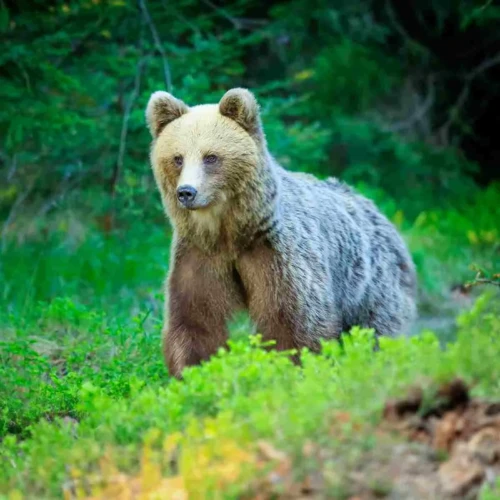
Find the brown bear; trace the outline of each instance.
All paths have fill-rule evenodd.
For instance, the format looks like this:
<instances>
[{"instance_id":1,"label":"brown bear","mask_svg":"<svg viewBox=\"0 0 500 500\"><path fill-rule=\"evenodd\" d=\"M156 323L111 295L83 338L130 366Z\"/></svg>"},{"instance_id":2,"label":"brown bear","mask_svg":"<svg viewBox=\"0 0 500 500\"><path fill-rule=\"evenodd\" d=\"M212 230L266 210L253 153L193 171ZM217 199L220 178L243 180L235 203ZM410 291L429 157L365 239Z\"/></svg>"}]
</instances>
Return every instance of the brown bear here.
<instances>
[{"instance_id":1,"label":"brown bear","mask_svg":"<svg viewBox=\"0 0 500 500\"><path fill-rule=\"evenodd\" d=\"M189 107L168 93L160 91L151 96L145 113L152 136L151 163L164 207L174 229L165 313L164 350L169 372L179 378L184 367L207 359L227 342L227 323L235 311L245 308L265 340L274 340L277 349L319 349L321 339L335 338L355 325L374 328L377 334L393 335L407 330L415 314L416 283L414 266L403 241L393 226L371 202L335 179L320 181L310 175L288 172L279 166L268 151L257 102L252 93L245 89L232 89L226 93L218 104Z\"/></svg>"}]
</instances>

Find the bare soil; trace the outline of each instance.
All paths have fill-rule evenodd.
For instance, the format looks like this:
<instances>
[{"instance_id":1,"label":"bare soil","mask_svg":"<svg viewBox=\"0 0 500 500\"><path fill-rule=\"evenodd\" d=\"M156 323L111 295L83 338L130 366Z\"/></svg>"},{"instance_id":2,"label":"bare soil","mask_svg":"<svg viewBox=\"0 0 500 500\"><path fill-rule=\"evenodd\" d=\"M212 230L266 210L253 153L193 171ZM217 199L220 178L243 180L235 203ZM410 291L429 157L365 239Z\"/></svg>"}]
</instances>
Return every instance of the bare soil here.
<instances>
[{"instance_id":1,"label":"bare soil","mask_svg":"<svg viewBox=\"0 0 500 500\"><path fill-rule=\"evenodd\" d=\"M353 446L352 437L346 437L346 451L339 456L308 443L304 445L303 455L315 456L317 467L299 481L291 476L291 460L264 442L261 446L261 459L275 464L265 483L260 483L249 498L256 499L279 498L328 498L356 500L373 500L383 498L402 500L426 500L477 499L481 489L494 484L500 474L500 402L488 402L471 399L469 389L460 379L433 389L411 388L405 398L388 402L385 407L382 422L374 428L353 423L349 431L349 435L365 436ZM352 421L348 414L335 414L332 432L337 440L342 439L342 426ZM375 438L372 449L359 451L359 444L367 435ZM353 454L354 447L359 452Z\"/></svg>"}]
</instances>

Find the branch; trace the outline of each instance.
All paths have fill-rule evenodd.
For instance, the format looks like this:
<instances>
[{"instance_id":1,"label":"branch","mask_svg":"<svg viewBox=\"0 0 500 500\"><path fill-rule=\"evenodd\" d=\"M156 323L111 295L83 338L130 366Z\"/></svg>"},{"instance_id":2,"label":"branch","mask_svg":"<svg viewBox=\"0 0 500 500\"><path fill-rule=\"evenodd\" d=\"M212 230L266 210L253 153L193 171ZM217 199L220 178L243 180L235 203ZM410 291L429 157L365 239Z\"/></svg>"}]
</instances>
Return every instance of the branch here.
<instances>
[{"instance_id":1,"label":"branch","mask_svg":"<svg viewBox=\"0 0 500 500\"><path fill-rule=\"evenodd\" d=\"M13 204L5 221L4 222L1 233L2 249L3 250L5 249L7 232L20 207L27 198L32 191L34 187L34 182L32 182L24 191L17 196L16 200Z\"/></svg>"},{"instance_id":2,"label":"branch","mask_svg":"<svg viewBox=\"0 0 500 500\"><path fill-rule=\"evenodd\" d=\"M118 155L117 159L111 180L111 195L114 197L116 193L116 189L120 175L123 169L124 158L126 147L126 143L128 132L128 126L131 113L140 91L141 82L143 69L147 59L141 55L138 61L134 81L134 86L129 99L125 107L122 123Z\"/></svg>"},{"instance_id":3,"label":"branch","mask_svg":"<svg viewBox=\"0 0 500 500\"><path fill-rule=\"evenodd\" d=\"M144 18L145 22L147 23L154 41L156 49L160 54L162 59L165 82L167 91L172 93L172 88L171 73L169 64L160 38L157 30L153 22L149 11L147 7L147 0L138 0L139 6Z\"/></svg>"},{"instance_id":4,"label":"branch","mask_svg":"<svg viewBox=\"0 0 500 500\"><path fill-rule=\"evenodd\" d=\"M209 0L202 0L205 4L217 12L221 16L228 20L232 24L235 29L240 30L246 28L250 30L252 26L263 26L269 23L264 19L259 19L237 18L232 16L224 9L216 5Z\"/></svg>"},{"instance_id":5,"label":"branch","mask_svg":"<svg viewBox=\"0 0 500 500\"><path fill-rule=\"evenodd\" d=\"M406 31L403 27L398 21L390 0L385 0L385 9L388 16L393 25L398 33L405 39L411 40L412 42L417 43Z\"/></svg>"},{"instance_id":6,"label":"branch","mask_svg":"<svg viewBox=\"0 0 500 500\"><path fill-rule=\"evenodd\" d=\"M471 286L483 284L488 284L498 286L500 287L500 275L495 275L492 279L484 278L477 278L468 286Z\"/></svg>"},{"instance_id":7,"label":"branch","mask_svg":"<svg viewBox=\"0 0 500 500\"><path fill-rule=\"evenodd\" d=\"M54 195L45 202L33 217L34 220L42 217L55 207L65 198L68 192L69 192L80 183L86 177L100 171L99 164L87 169L82 169L82 161L78 160L80 168L78 173L74 176L70 173L65 174L58 186L54 191Z\"/></svg>"},{"instance_id":8,"label":"branch","mask_svg":"<svg viewBox=\"0 0 500 500\"><path fill-rule=\"evenodd\" d=\"M16 153L14 153L11 160L10 165L7 176L7 181L11 181L15 174L18 166L17 157ZM7 161L7 156L5 156L5 161Z\"/></svg>"},{"instance_id":9,"label":"branch","mask_svg":"<svg viewBox=\"0 0 500 500\"><path fill-rule=\"evenodd\" d=\"M456 120L459 113L465 104L469 96L471 83L474 79L482 73L494 66L500 63L500 52L493 57L484 61L471 71L465 78L465 84L450 112L448 118L445 123L438 128L438 133L442 134L447 137L450 126L451 127Z\"/></svg>"},{"instance_id":10,"label":"branch","mask_svg":"<svg viewBox=\"0 0 500 500\"><path fill-rule=\"evenodd\" d=\"M476 273L475 279L464 284L466 289L470 288L474 286L486 284L492 285L500 287L500 273L495 273L488 275L485 271L481 269L476 266L472 266L472 270L477 272Z\"/></svg>"},{"instance_id":11,"label":"branch","mask_svg":"<svg viewBox=\"0 0 500 500\"><path fill-rule=\"evenodd\" d=\"M236 29L240 29L242 27L241 26L237 19L228 14L226 10L219 7L213 3L209 0L202 0L203 2L214 10L220 15L226 19L233 24L233 25Z\"/></svg>"},{"instance_id":12,"label":"branch","mask_svg":"<svg viewBox=\"0 0 500 500\"><path fill-rule=\"evenodd\" d=\"M404 120L389 126L388 129L391 132L396 133L410 128L422 119L429 111L434 103L435 96L434 75L429 75L427 79L427 86L428 88L427 95L423 103L419 106L417 108L411 116Z\"/></svg>"},{"instance_id":13,"label":"branch","mask_svg":"<svg viewBox=\"0 0 500 500\"><path fill-rule=\"evenodd\" d=\"M475 68L468 76L469 81L476 77L480 74L492 67L498 64L500 64L500 52L493 57L484 61Z\"/></svg>"}]
</instances>

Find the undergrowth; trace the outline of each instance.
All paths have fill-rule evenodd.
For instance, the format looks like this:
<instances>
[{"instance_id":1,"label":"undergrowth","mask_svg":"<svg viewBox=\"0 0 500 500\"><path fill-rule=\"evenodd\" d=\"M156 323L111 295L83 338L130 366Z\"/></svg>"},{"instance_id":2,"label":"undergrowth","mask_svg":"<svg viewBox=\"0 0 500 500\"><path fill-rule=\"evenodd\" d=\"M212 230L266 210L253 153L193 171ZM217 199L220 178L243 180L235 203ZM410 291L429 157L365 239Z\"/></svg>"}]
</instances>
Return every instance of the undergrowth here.
<instances>
[{"instance_id":1,"label":"undergrowth","mask_svg":"<svg viewBox=\"0 0 500 500\"><path fill-rule=\"evenodd\" d=\"M485 294L477 300L473 309L459 318L459 333L456 341L443 349L435 335L429 331L413 338L381 339L381 350L374 354L372 331L355 328L343 343L326 342L320 355L302 352L303 366L297 369L285 354L265 349L258 336L231 342L230 351L221 350L217 356L200 367L186 369L184 381L166 380L162 377L156 334L148 337L138 329L125 335L119 326L102 330L91 338L112 336L117 340L115 355L101 351L100 345L82 344L75 349L70 340L63 342L59 357L66 360L68 373L58 375L54 366L50 369L50 347L42 354L35 344L25 348L24 376L46 377L37 390L25 395L28 406L19 406L14 411L42 414L50 410L55 412L50 419L44 418L30 426L28 436L6 435L0 449L0 492L27 498L88 497L109 498L118 487L130 492L139 490L161 498L175 498L174 492L194 498L237 498L257 487L259 479L281 455L289 457L292 475L299 477L316 463L304 450L305 443L325 448L333 458L342 452L344 466L360 454L376 446L377 437L366 430L380 418L382 407L388 398L399 394L412 384L445 381L457 375L473 386L473 394L479 397L500 398L500 312L497 294ZM6 377L5 371L23 372L15 363L24 355L11 347L3 345L2 378L9 385L3 397L5 418L17 396L11 392L20 387L19 380ZM328 464L322 464L330 492L345 487L342 464L335 462L336 474L328 475ZM65 321L75 322L75 309L58 307L57 323L64 328ZM84 330L106 325L106 319L87 311ZM259 458L259 446L268 443L272 460L265 466ZM337 416L348 414L350 419L342 426ZM95 358L87 361L82 354L89 350Z\"/></svg>"}]
</instances>

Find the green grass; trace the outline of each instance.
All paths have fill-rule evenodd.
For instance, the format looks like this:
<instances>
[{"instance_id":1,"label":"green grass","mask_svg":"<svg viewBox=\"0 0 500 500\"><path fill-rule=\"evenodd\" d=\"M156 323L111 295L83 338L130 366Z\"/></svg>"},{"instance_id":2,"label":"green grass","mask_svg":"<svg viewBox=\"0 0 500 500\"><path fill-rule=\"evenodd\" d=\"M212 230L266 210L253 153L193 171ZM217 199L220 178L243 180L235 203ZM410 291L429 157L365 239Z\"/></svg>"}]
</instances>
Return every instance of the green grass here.
<instances>
[{"instance_id":1,"label":"green grass","mask_svg":"<svg viewBox=\"0 0 500 500\"><path fill-rule=\"evenodd\" d=\"M21 244L7 243L1 253L0 274L2 285L0 319L0 497L53 498L104 494L109 498L114 479L120 477L126 490L138 486L155 490L185 488L196 498L213 498L219 490L231 499L253 489L264 471L256 446L258 439L272 444L289 459L289 474L298 479L311 470L321 469L327 478L328 491L340 498L350 494L345 468L356 465L366 451L377 448L377 437L369 430L378 420L385 401L418 381L428 385L457 375L472 383L477 397L500 398L500 299L495 289L477 299L482 287L468 297L472 311L463 313L455 327L456 310L449 288L474 277L468 266L474 262L489 270L500 269L500 215L498 187L492 187L458 211L428 212L411 222L388 206L385 211L403 232L417 264L420 281L421 311L432 318L452 312L453 342L447 343L444 335L424 331L415 337L382 341L382 349L374 356L370 332L358 331L342 347L335 342L326 344L321 355L304 354L303 369L293 366L285 355L263 349L256 338L250 336L251 326L246 317L236 318L231 329L233 342L230 354L224 351L203 366L187 370L184 382L171 381L164 367L160 347L162 304L161 288L168 265L170 237L163 227L135 226L106 236L91 228L77 235L55 230L42 239L40 233ZM329 458L321 466L303 450L308 442L320 447ZM337 411L353 419L339 430L332 422ZM374 492L391 488L374 480Z\"/></svg>"},{"instance_id":2,"label":"green grass","mask_svg":"<svg viewBox=\"0 0 500 500\"><path fill-rule=\"evenodd\" d=\"M143 315L137 316L124 323L66 299L54 299L50 304L40 303L32 315L38 317L36 321L28 322L23 318L11 318L10 326L3 329L0 345L0 400L2 404L0 419L0 435L10 432L18 433L21 437L30 433L30 424L42 418L52 421L57 416L75 416L78 391L86 381L104 389L112 397L127 397L136 376L151 384L166 380L166 373L160 355L160 324Z\"/></svg>"},{"instance_id":3,"label":"green grass","mask_svg":"<svg viewBox=\"0 0 500 500\"><path fill-rule=\"evenodd\" d=\"M132 226L116 233L103 234L94 229L89 229L75 237L69 237L65 229L52 231L45 237L39 235L21 246L12 240L2 251L0 263L0 278L4 284L0 301L9 310L16 314L29 314L39 301L49 301L58 297L69 297L86 304L119 314L126 315L131 309L142 308L146 302L157 302L169 261L170 236L165 227Z\"/></svg>"}]
</instances>

